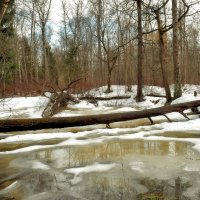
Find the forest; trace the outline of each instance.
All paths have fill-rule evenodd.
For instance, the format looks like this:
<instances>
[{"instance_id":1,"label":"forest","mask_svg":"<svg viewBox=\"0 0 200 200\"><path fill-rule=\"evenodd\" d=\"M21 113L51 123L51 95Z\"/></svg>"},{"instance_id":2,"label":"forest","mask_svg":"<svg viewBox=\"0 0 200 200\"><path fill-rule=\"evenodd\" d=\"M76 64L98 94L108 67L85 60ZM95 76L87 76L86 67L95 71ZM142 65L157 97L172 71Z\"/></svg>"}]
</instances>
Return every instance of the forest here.
<instances>
[{"instance_id":1,"label":"forest","mask_svg":"<svg viewBox=\"0 0 200 200\"><path fill-rule=\"evenodd\" d=\"M92 88L107 85L107 92L110 93L112 84L121 85L126 85L129 92L131 89L131 85L138 84L137 97L138 101L142 101L143 95L142 91L143 85L155 85L164 87L168 101L171 102L172 96L176 98L181 96L181 85L187 84L199 84L200 69L199 62L199 2L195 0L188 1L184 0L169 1L127 0L122 1L118 0L90 0L86 1L82 0L72 1L62 0L56 7L51 0L2 0L0 7L1 24L0 41L0 69L1 83L0 88L2 97L16 95L33 95L40 94L44 91L54 91L64 89L72 81L80 79L75 85L73 89L78 92L85 91ZM173 95L170 92L169 84L175 84L175 91ZM55 20L55 17L59 18L59 22Z\"/></svg>"},{"instance_id":2,"label":"forest","mask_svg":"<svg viewBox=\"0 0 200 200\"><path fill-rule=\"evenodd\" d=\"M199 23L200 1L195 0L10 0L0 0L0 200L189 200L200 200L200 27Z\"/></svg>"}]
</instances>

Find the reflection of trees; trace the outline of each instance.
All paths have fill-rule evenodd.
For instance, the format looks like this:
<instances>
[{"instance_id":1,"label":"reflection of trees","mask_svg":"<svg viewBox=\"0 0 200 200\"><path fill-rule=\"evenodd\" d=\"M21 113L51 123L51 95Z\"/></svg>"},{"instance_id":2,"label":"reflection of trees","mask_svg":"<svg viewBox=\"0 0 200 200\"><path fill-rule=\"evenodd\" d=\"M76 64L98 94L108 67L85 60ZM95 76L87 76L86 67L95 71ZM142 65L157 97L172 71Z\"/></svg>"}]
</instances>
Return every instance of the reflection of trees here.
<instances>
[{"instance_id":1,"label":"reflection of trees","mask_svg":"<svg viewBox=\"0 0 200 200\"><path fill-rule=\"evenodd\" d=\"M39 159L44 161L53 167L58 168L67 168L83 166L87 165L94 162L108 162L112 161L114 162L120 160L122 157L132 155L161 155L159 156L166 155L174 156L179 155L187 155L191 156L194 152L191 148L191 144L186 143L182 142L169 141L156 141L134 140L130 141L129 139L125 141L112 141L101 144L82 146L71 147L60 149L48 150L37 153L36 154L35 158Z\"/></svg>"},{"instance_id":2,"label":"reflection of trees","mask_svg":"<svg viewBox=\"0 0 200 200\"><path fill-rule=\"evenodd\" d=\"M163 200L166 199L176 200L187 199L189 200L189 198L184 197L184 191L185 191L191 186L189 182L185 182L184 184L180 177L177 178L176 178L172 181L171 179L171 184L170 184L169 180L163 180L144 178L146 179L141 180L141 184L145 186L148 190L148 192L142 193L138 195L138 199L148 200L151 199ZM172 184L173 183L174 181L174 184Z\"/></svg>"},{"instance_id":3,"label":"reflection of trees","mask_svg":"<svg viewBox=\"0 0 200 200\"><path fill-rule=\"evenodd\" d=\"M112 161L115 162L121 160L121 158L132 155L144 155L149 156L147 155L158 156L168 155L170 156L185 155L188 157L193 157L194 152L191 148L192 145L188 143L171 141L170 142L166 141L159 141L137 140L122 140L118 141L110 141L105 143L83 146L76 146L58 149L51 149L35 153L32 158L35 159L40 160L44 162L54 168L68 168L84 166L96 162L108 162Z\"/></svg>"},{"instance_id":4,"label":"reflection of trees","mask_svg":"<svg viewBox=\"0 0 200 200\"><path fill-rule=\"evenodd\" d=\"M23 184L25 188L25 190L30 196L30 194L34 194L46 191L55 191L57 187L56 186L56 182L55 175L54 173L41 171L42 172L37 171L33 171L33 172L24 177L22 181L26 184Z\"/></svg>"},{"instance_id":5,"label":"reflection of trees","mask_svg":"<svg viewBox=\"0 0 200 200\"><path fill-rule=\"evenodd\" d=\"M100 161L107 161L118 160L123 156L127 156L131 154L152 155L170 155L173 149L175 155L183 155L188 154L189 149L191 149L191 145L186 143L177 142L157 141L133 140L135 141L125 141L109 142L105 144L90 146L84 147L80 147L73 149L72 148L72 152L74 163L79 163L80 165L84 165L91 162Z\"/></svg>"},{"instance_id":6,"label":"reflection of trees","mask_svg":"<svg viewBox=\"0 0 200 200\"><path fill-rule=\"evenodd\" d=\"M137 194L132 183L132 180L126 182L126 184L124 184L123 177L119 178L95 176L91 176L89 180L89 184L85 190L82 191L83 195L88 199L105 200L121 200L136 199L136 194ZM89 191L85 191L89 189Z\"/></svg>"}]
</instances>

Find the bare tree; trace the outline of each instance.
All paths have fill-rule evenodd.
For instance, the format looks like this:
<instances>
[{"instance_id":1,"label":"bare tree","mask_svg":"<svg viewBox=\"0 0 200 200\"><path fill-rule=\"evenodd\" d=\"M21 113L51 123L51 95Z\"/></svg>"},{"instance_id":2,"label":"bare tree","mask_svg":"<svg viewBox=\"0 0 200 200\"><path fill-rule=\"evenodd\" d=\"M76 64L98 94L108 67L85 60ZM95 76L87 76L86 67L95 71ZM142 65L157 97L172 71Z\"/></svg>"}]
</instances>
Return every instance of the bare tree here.
<instances>
[{"instance_id":1,"label":"bare tree","mask_svg":"<svg viewBox=\"0 0 200 200\"><path fill-rule=\"evenodd\" d=\"M149 33L151 32L158 31L159 36L160 56L160 61L162 73L163 81L165 89L166 94L167 102L169 102L173 99L172 98L168 81L168 77L166 69L167 69L167 44L165 41L165 37L167 37L166 33L172 29L174 28L174 21L170 24L163 23L162 19L161 18L161 14L162 8L163 10L168 3L170 1L168 0L165 1L164 0L160 6L156 5L153 6L149 6L150 10L155 14L155 18L157 23L157 29L150 31ZM176 27L178 22L179 22L185 17L189 10L189 6L186 4L184 0L181 1L183 1L185 6L186 6L186 10L185 11L181 16L177 17L178 15L175 16L176 20L175 21L175 43L173 46L174 49L175 47L174 56L174 60L176 64L176 66L174 72L176 71L177 81L178 82L180 83L180 77L178 63L178 55L177 36L178 32L177 28L179 27ZM181 85L180 87L179 91L181 89ZM176 11L177 13L177 9L175 9ZM174 13L173 16L174 18Z\"/></svg>"},{"instance_id":2,"label":"bare tree","mask_svg":"<svg viewBox=\"0 0 200 200\"><path fill-rule=\"evenodd\" d=\"M90 2L92 6L92 13L94 14L95 18L96 32L96 36L98 48L97 53L98 63L97 67L98 66L100 70L99 69L100 73L101 73L99 78L102 79L99 81L103 82L103 68L102 53L101 36L102 30L102 26L104 15L104 4L103 0L90 0Z\"/></svg>"},{"instance_id":3,"label":"bare tree","mask_svg":"<svg viewBox=\"0 0 200 200\"><path fill-rule=\"evenodd\" d=\"M47 35L46 31L47 27L47 23L49 19L50 9L52 0L37 0L39 1L35 1L35 4L39 19L39 24L41 31L42 49L42 64L44 69L45 75L45 79L48 80L49 76L48 60L47 57Z\"/></svg>"}]
</instances>

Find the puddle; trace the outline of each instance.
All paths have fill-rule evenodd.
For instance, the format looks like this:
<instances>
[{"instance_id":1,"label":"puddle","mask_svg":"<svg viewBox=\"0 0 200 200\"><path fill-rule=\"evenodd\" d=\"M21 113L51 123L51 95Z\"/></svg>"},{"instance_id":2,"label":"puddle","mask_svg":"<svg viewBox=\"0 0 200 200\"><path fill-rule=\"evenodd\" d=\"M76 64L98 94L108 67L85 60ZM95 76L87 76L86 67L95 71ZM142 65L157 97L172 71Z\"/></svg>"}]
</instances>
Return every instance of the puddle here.
<instances>
[{"instance_id":1,"label":"puddle","mask_svg":"<svg viewBox=\"0 0 200 200\"><path fill-rule=\"evenodd\" d=\"M34 200L81 199L95 199L104 200L125 199L123 200L136 199L168 199L171 194L175 192L175 179L180 176L181 184L181 198L195 199L194 196L198 194L198 189L193 188L193 184L200 186L200 160L199 162L200 155L192 149L192 144L188 143L171 141L122 140L116 141L109 141L98 144L68 147L56 149L50 149L37 152L31 152L23 156L18 155L11 157L7 156L0 158L0 191L7 189L18 180L19 186L4 194L0 194L0 199L7 198ZM156 190L152 190L152 185L155 185Z\"/></svg>"},{"instance_id":2,"label":"puddle","mask_svg":"<svg viewBox=\"0 0 200 200\"><path fill-rule=\"evenodd\" d=\"M200 131L186 132L176 132L166 131L166 132L159 134L155 134L158 136L170 137L177 138L200 138Z\"/></svg>"}]
</instances>

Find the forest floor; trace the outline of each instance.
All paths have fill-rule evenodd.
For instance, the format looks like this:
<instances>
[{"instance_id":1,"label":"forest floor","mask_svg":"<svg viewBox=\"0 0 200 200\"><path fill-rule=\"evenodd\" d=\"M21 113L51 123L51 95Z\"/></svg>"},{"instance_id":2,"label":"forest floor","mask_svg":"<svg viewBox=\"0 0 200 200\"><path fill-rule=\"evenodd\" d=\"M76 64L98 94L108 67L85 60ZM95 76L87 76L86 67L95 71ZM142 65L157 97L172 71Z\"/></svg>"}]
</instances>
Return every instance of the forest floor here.
<instances>
[{"instance_id":1,"label":"forest floor","mask_svg":"<svg viewBox=\"0 0 200 200\"><path fill-rule=\"evenodd\" d=\"M147 109L157 107L163 106L166 102L165 98L159 97L154 97L146 96L145 101L138 103L135 101L136 91L136 86L132 86L132 92L127 92L125 86L112 85L112 92L108 94L104 93L106 89L105 86L87 91L86 94L100 97L125 96L132 96L128 99L103 101L99 101L97 106L85 100L75 103L71 102L65 110L53 116L54 117L58 117L75 116L96 114L124 112ZM155 124L151 126L150 122L148 119L114 123L110 124L112 129L105 128L105 125L98 125L82 127L79 127L79 129L87 132L80 132L80 135L86 135L91 133L86 130L99 129L98 133L104 135L104 133L118 135L118 132L129 131L133 128L135 133L135 128L138 133L133 135L128 135L128 138L140 138L146 136L146 132L142 132L147 130L159 129L158 133L165 132L182 132L196 134L200 134L200 120L198 115L192 115L188 117L192 120L188 120L179 113L174 112L166 114L172 122L169 122L164 116L152 117L152 119ZM19 118L38 118L42 117L42 112L49 99L46 97L39 96L35 97L16 97L4 99L0 102L0 119ZM8 141L32 140L49 139L62 139L72 137L73 139L80 136L77 134L75 135L70 131L67 135L64 133L37 134L37 139L34 135L26 136L12 136L2 140L0 142L1 143ZM200 86L192 85L185 85L183 88L183 96L180 98L173 101L172 104L181 103L200 99ZM144 89L144 94L164 95L164 88L153 86L146 86ZM156 139L157 130L147 134L152 136L147 139ZM200 151L200 143L195 143L195 148ZM77 128L66 128L66 130L71 130L76 133ZM194 91L197 91L197 96L194 96ZM176 138L179 140L184 141L185 139ZM191 112L189 109L184 112ZM158 139L167 139L159 137ZM191 138L190 142L194 142ZM168 136L167 140L169 140Z\"/></svg>"},{"instance_id":2,"label":"forest floor","mask_svg":"<svg viewBox=\"0 0 200 200\"><path fill-rule=\"evenodd\" d=\"M1 140L0 141L0 171L4 172L14 168L18 171L22 169L33 170L25 176L29 178L18 179L0 191L0 195L5 194L11 195L10 191L17 190L22 186L24 191L29 192L30 199L57 199L51 195L58 195L43 191L49 191L49 183L54 184L61 189L57 190L64 193L61 195L66 195L66 186L70 190L71 194L76 191L81 191L85 194L79 199L94 199L95 193L97 189L96 185L98 180L102 183L106 178L112 191L116 192L116 183L119 177L119 188L124 186L125 195L130 195L130 191L126 191L130 176L136 181L141 180L133 187L135 192L131 199L137 198L134 195L155 195L149 188L150 181L157 180L156 184L160 187L158 180L167 180L169 184L173 185L172 182L177 176L181 177L184 184L191 183L184 189L183 194L192 199L198 199L200 181L200 167L199 163L200 159L200 119L198 115L189 115L190 121L178 113L170 113L166 115L173 121L169 123L164 116L152 117L155 124L152 125L148 119L143 119L117 123L112 123L108 129L105 125L100 125L59 129L53 129L33 131L12 132L8 134L0 133ZM128 99L103 101L99 101L97 106L86 101L82 101L77 104L71 102L66 109L52 117L86 115L95 114L123 112L146 109L163 106L165 103L165 99L160 97L145 97L145 101L140 103L136 103L134 98L136 94L136 86L132 86L132 92L126 92L126 86L112 86L113 93L105 94L106 87L103 87L91 90L85 93L95 96L108 97L120 95L132 96ZM20 97L4 99L0 102L0 118L4 119L11 118L37 118L42 116L42 112L49 100L47 97L40 96L36 97ZM196 100L200 100L200 86L190 85L183 86L183 96L172 102L173 104ZM39 183L31 180L33 172L37 174L39 169L40 176L37 181L43 180L47 185L40 193L35 189L30 192L30 188L36 187ZM152 94L164 95L163 88L151 86L147 86L143 89L145 94ZM126 176L126 184L120 185L125 172ZM164 193L170 197L172 191L168 189ZM52 180L47 180L47 171ZM194 95L194 90L198 93L196 97ZM146 185L141 185L144 180ZM156 191L156 196L161 194ZM94 195L87 197L89 193ZM124 171L120 169L124 166ZM55 184L53 180L56 176ZM106 175L109 171L113 172ZM69 182L64 181L63 177ZM190 112L189 109L184 112ZM44 177L40 174L44 173ZM108 185L104 186L104 190ZM40 198L40 195L45 195Z\"/></svg>"},{"instance_id":3,"label":"forest floor","mask_svg":"<svg viewBox=\"0 0 200 200\"><path fill-rule=\"evenodd\" d=\"M136 91L136 86L132 86L132 91L130 92L127 91L125 86L113 85L112 88L112 92L108 94L105 93L106 89L105 86L98 88L93 89L84 93L84 95L89 95L101 97L126 96L131 96L127 99L114 100L98 101L98 105L92 104L85 100L80 101L80 103L76 103L70 102L66 109L59 113L53 116L54 117L83 115L99 113L122 112L140 110L158 107L163 106L166 102L165 98L159 97L145 96L145 101L138 103L135 101ZM45 96L27 97L16 97L1 99L0 102L0 119L13 118L38 118L42 117L42 113L45 107L49 100L47 96L51 94L46 93ZM180 98L172 102L173 104L186 102L189 101L200 100L200 86L194 85L185 85L183 88L183 96ZM144 86L144 95L150 94L159 95L165 95L164 89L160 87L154 86ZM194 96L194 91L198 92L197 93L197 97ZM75 97L81 94L74 94ZM172 91L173 93L173 86L171 86Z\"/></svg>"}]
</instances>

